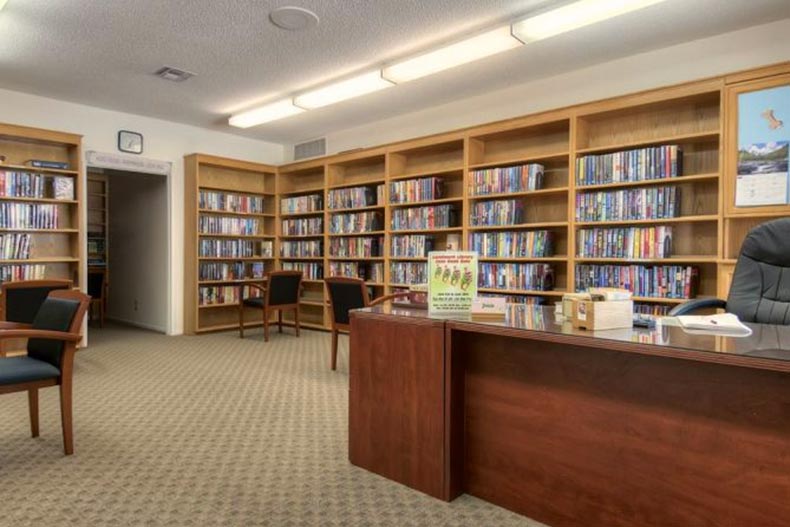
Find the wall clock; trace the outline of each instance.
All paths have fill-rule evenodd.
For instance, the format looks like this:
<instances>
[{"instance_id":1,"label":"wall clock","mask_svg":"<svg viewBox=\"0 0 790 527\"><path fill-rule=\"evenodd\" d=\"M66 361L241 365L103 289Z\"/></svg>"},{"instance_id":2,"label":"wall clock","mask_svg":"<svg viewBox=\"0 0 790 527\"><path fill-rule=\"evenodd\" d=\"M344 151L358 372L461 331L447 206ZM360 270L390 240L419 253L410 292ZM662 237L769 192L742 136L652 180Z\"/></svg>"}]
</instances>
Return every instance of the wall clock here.
<instances>
[{"instance_id":1,"label":"wall clock","mask_svg":"<svg viewBox=\"0 0 790 527\"><path fill-rule=\"evenodd\" d=\"M143 138L142 134L130 131L122 130L118 132L118 149L123 152L137 154L141 154L143 151Z\"/></svg>"}]
</instances>

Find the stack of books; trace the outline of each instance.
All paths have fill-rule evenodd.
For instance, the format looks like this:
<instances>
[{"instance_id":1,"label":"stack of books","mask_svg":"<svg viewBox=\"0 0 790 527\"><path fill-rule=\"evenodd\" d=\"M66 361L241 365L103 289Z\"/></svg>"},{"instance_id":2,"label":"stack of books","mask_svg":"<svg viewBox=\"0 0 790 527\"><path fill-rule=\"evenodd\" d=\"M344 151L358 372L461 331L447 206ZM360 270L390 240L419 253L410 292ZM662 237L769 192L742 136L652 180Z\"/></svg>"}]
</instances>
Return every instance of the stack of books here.
<instances>
[{"instance_id":1,"label":"stack of books","mask_svg":"<svg viewBox=\"0 0 790 527\"><path fill-rule=\"evenodd\" d=\"M469 234L469 250L478 252L483 257L522 258L530 258L549 257L553 255L553 232L546 230L538 230L536 231L522 231L474 232Z\"/></svg>"},{"instance_id":2,"label":"stack of books","mask_svg":"<svg viewBox=\"0 0 790 527\"><path fill-rule=\"evenodd\" d=\"M674 186L632 189L605 192L577 193L576 198L576 220L583 222L597 222L673 218L679 215L680 188Z\"/></svg>"},{"instance_id":3,"label":"stack of books","mask_svg":"<svg viewBox=\"0 0 790 527\"><path fill-rule=\"evenodd\" d=\"M378 237L367 237L362 236L358 237L351 237L347 238L339 237L330 239L330 256L343 258L348 257L370 258L382 256L382 252L384 244L384 238L380 236Z\"/></svg>"},{"instance_id":4,"label":"stack of books","mask_svg":"<svg viewBox=\"0 0 790 527\"><path fill-rule=\"evenodd\" d=\"M451 204L442 204L444 205L405 208L392 211L391 224L391 230L426 230L453 227L457 225L457 219L455 206Z\"/></svg>"},{"instance_id":5,"label":"stack of books","mask_svg":"<svg viewBox=\"0 0 790 527\"><path fill-rule=\"evenodd\" d=\"M201 263L199 266L199 280L203 281L236 280L245 278L245 267L243 263Z\"/></svg>"},{"instance_id":6,"label":"stack of books","mask_svg":"<svg viewBox=\"0 0 790 527\"><path fill-rule=\"evenodd\" d=\"M490 263L484 262L479 264L479 280L478 284L480 288L490 289L546 291L554 288L554 271L551 265L543 263Z\"/></svg>"},{"instance_id":7,"label":"stack of books","mask_svg":"<svg viewBox=\"0 0 790 527\"><path fill-rule=\"evenodd\" d=\"M330 223L330 233L335 234L351 234L378 231L382 230L383 226L383 216L381 212L377 211L367 211L359 213L335 214L331 216Z\"/></svg>"},{"instance_id":8,"label":"stack of books","mask_svg":"<svg viewBox=\"0 0 790 527\"><path fill-rule=\"evenodd\" d=\"M237 258L268 257L272 257L272 242L267 240L262 241L244 240L231 240L201 239L199 243L199 257L213 257L217 258L224 257Z\"/></svg>"},{"instance_id":9,"label":"stack of books","mask_svg":"<svg viewBox=\"0 0 790 527\"><path fill-rule=\"evenodd\" d=\"M0 228L9 229L57 229L59 225L58 209L56 205L46 204L11 203L3 201L0 205Z\"/></svg>"},{"instance_id":10,"label":"stack of books","mask_svg":"<svg viewBox=\"0 0 790 527\"><path fill-rule=\"evenodd\" d=\"M390 183L390 203L404 203L435 200L443 197L442 179L437 177L428 177L424 178L398 181Z\"/></svg>"},{"instance_id":11,"label":"stack of books","mask_svg":"<svg viewBox=\"0 0 790 527\"><path fill-rule=\"evenodd\" d=\"M316 218L305 218L282 220L282 234L289 236L298 236L321 235L323 234L323 218L318 217Z\"/></svg>"},{"instance_id":12,"label":"stack of books","mask_svg":"<svg viewBox=\"0 0 790 527\"><path fill-rule=\"evenodd\" d=\"M383 263L347 262L330 262L330 276L340 276L360 278L367 281L377 283L382 283L384 279L383 272Z\"/></svg>"},{"instance_id":13,"label":"stack of books","mask_svg":"<svg viewBox=\"0 0 790 527\"><path fill-rule=\"evenodd\" d=\"M203 234L218 234L241 235L255 235L259 233L259 220L251 218L228 217L218 216L201 216L199 219L199 232Z\"/></svg>"},{"instance_id":14,"label":"stack of books","mask_svg":"<svg viewBox=\"0 0 790 527\"><path fill-rule=\"evenodd\" d=\"M475 203L472 207L470 221L472 226L491 226L514 225L523 223L524 219L524 206L522 201L518 200L494 200L492 201L483 201Z\"/></svg>"},{"instance_id":15,"label":"stack of books","mask_svg":"<svg viewBox=\"0 0 790 527\"><path fill-rule=\"evenodd\" d=\"M204 209L230 212L251 213L263 213L264 201L263 197L256 196L242 195L215 191L199 190L199 208Z\"/></svg>"},{"instance_id":16,"label":"stack of books","mask_svg":"<svg viewBox=\"0 0 790 527\"><path fill-rule=\"evenodd\" d=\"M319 280L323 279L323 264L316 262L282 262L281 265L283 270L290 270L303 271L304 279L309 280Z\"/></svg>"},{"instance_id":17,"label":"stack of books","mask_svg":"<svg viewBox=\"0 0 790 527\"><path fill-rule=\"evenodd\" d=\"M643 259L668 258L672 253L672 226L657 226L652 227L595 228L587 229L580 229L577 234L577 256L587 258L610 258Z\"/></svg>"},{"instance_id":18,"label":"stack of books","mask_svg":"<svg viewBox=\"0 0 790 527\"><path fill-rule=\"evenodd\" d=\"M392 236L391 241L391 256L396 257L427 257L428 253L434 249L434 237L429 235L418 235L400 235Z\"/></svg>"},{"instance_id":19,"label":"stack of books","mask_svg":"<svg viewBox=\"0 0 790 527\"><path fill-rule=\"evenodd\" d=\"M593 287L613 287L627 289L637 296L667 299L688 299L696 296L699 269L693 266L673 265L659 265L655 266L637 265L591 265L577 264L575 274L575 290L581 292Z\"/></svg>"},{"instance_id":20,"label":"stack of books","mask_svg":"<svg viewBox=\"0 0 790 527\"><path fill-rule=\"evenodd\" d=\"M377 188L372 186L364 186L362 187L356 187L336 189L330 190L328 194L328 207L331 209L339 209L362 208L376 205L380 203Z\"/></svg>"},{"instance_id":21,"label":"stack of books","mask_svg":"<svg viewBox=\"0 0 790 527\"><path fill-rule=\"evenodd\" d=\"M582 157L577 160L577 184L581 186L671 178L680 176L682 172L682 151L678 145L665 145L599 155L590 155Z\"/></svg>"},{"instance_id":22,"label":"stack of books","mask_svg":"<svg viewBox=\"0 0 790 527\"><path fill-rule=\"evenodd\" d=\"M36 264L32 265L8 265L0 266L0 282L30 280L39 280L44 278L46 270L46 266L42 264Z\"/></svg>"},{"instance_id":23,"label":"stack of books","mask_svg":"<svg viewBox=\"0 0 790 527\"><path fill-rule=\"evenodd\" d=\"M518 166L493 168L473 171L470 175L470 195L476 196L490 194L513 193L538 190L543 187L544 167L538 164L527 164Z\"/></svg>"},{"instance_id":24,"label":"stack of books","mask_svg":"<svg viewBox=\"0 0 790 527\"><path fill-rule=\"evenodd\" d=\"M390 266L390 282L398 284L423 284L428 282L427 272L428 262L392 262Z\"/></svg>"},{"instance_id":25,"label":"stack of books","mask_svg":"<svg viewBox=\"0 0 790 527\"><path fill-rule=\"evenodd\" d=\"M300 240L298 241L282 241L280 247L280 256L283 257L301 258L314 257L321 257L323 254L323 240Z\"/></svg>"},{"instance_id":26,"label":"stack of books","mask_svg":"<svg viewBox=\"0 0 790 527\"><path fill-rule=\"evenodd\" d=\"M323 196L320 194L312 194L285 198L281 199L281 214L294 214L321 211L323 208Z\"/></svg>"},{"instance_id":27,"label":"stack of books","mask_svg":"<svg viewBox=\"0 0 790 527\"><path fill-rule=\"evenodd\" d=\"M0 234L0 254L3 259L29 259L30 255L30 234L16 233L14 234Z\"/></svg>"}]
</instances>

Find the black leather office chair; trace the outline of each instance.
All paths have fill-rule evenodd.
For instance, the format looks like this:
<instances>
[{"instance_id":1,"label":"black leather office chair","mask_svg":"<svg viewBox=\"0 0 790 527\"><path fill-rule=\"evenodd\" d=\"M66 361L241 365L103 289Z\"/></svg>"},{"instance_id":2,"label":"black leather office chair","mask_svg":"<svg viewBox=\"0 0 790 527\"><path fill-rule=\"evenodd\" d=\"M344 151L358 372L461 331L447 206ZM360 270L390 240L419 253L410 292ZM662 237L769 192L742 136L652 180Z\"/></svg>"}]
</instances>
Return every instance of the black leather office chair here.
<instances>
[{"instance_id":1,"label":"black leather office chair","mask_svg":"<svg viewBox=\"0 0 790 527\"><path fill-rule=\"evenodd\" d=\"M750 231L743 243L736 266L727 300L715 299L695 299L675 307L669 314L673 316L688 314L698 309L709 308L720 308L737 315L741 321L748 322L785 325L790 325L790 218L783 218L762 224Z\"/></svg>"}]
</instances>

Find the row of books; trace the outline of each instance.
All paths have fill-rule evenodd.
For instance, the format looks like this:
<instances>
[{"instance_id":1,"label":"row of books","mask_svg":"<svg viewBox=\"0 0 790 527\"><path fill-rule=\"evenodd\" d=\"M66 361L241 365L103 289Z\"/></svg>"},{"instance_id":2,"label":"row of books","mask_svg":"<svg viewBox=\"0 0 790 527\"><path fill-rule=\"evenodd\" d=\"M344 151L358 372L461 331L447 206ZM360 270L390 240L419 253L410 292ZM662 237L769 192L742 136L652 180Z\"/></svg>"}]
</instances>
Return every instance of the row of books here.
<instances>
[{"instance_id":1,"label":"row of books","mask_svg":"<svg viewBox=\"0 0 790 527\"><path fill-rule=\"evenodd\" d=\"M383 263L357 262L330 262L329 267L330 276L340 276L360 278L367 281L377 283L383 283L384 279Z\"/></svg>"},{"instance_id":2,"label":"row of books","mask_svg":"<svg viewBox=\"0 0 790 527\"><path fill-rule=\"evenodd\" d=\"M389 199L390 203L405 203L419 201L426 201L443 198L443 183L441 178L437 177L428 177L426 178L403 180L390 183L390 194Z\"/></svg>"},{"instance_id":3,"label":"row of books","mask_svg":"<svg viewBox=\"0 0 790 527\"><path fill-rule=\"evenodd\" d=\"M470 222L471 226L489 226L516 225L524 222L524 205L522 201L518 200L494 200L490 201L475 202L471 209Z\"/></svg>"},{"instance_id":4,"label":"row of books","mask_svg":"<svg viewBox=\"0 0 790 527\"><path fill-rule=\"evenodd\" d=\"M550 290L554 288L554 270L550 264L540 263L495 263L481 262L479 266L479 275L478 284L479 288L513 290L517 289L539 291Z\"/></svg>"},{"instance_id":5,"label":"row of books","mask_svg":"<svg viewBox=\"0 0 790 527\"><path fill-rule=\"evenodd\" d=\"M328 197L328 208L333 209L345 209L365 207L384 204L383 193L384 195L384 185L377 185L375 186L365 186L335 189L329 190Z\"/></svg>"},{"instance_id":6,"label":"row of books","mask_svg":"<svg viewBox=\"0 0 790 527\"><path fill-rule=\"evenodd\" d=\"M199 242L199 257L211 257L250 258L254 257L271 258L273 255L273 243L269 240L232 240L210 239L201 239Z\"/></svg>"},{"instance_id":7,"label":"row of books","mask_svg":"<svg viewBox=\"0 0 790 527\"><path fill-rule=\"evenodd\" d=\"M28 259L30 256L30 235L25 233L16 233L12 234L0 234L0 253L3 259Z\"/></svg>"},{"instance_id":8,"label":"row of books","mask_svg":"<svg viewBox=\"0 0 790 527\"><path fill-rule=\"evenodd\" d=\"M434 245L435 241L432 235L408 235L392 236L391 241L391 256L396 257L427 257L429 252L434 250Z\"/></svg>"},{"instance_id":9,"label":"row of books","mask_svg":"<svg viewBox=\"0 0 790 527\"><path fill-rule=\"evenodd\" d=\"M636 303L634 305L634 312L636 313L652 315L657 316L667 316L672 308L672 305L658 304Z\"/></svg>"},{"instance_id":10,"label":"row of books","mask_svg":"<svg viewBox=\"0 0 790 527\"><path fill-rule=\"evenodd\" d=\"M330 255L334 257L358 257L362 258L379 257L383 255L384 237L361 237L350 237L346 238L340 237L330 239Z\"/></svg>"},{"instance_id":11,"label":"row of books","mask_svg":"<svg viewBox=\"0 0 790 527\"><path fill-rule=\"evenodd\" d=\"M469 234L469 250L478 252L481 257L528 258L549 257L553 255L553 248L554 236L552 232L547 230L538 230L536 231L509 231L487 232L475 232Z\"/></svg>"},{"instance_id":12,"label":"row of books","mask_svg":"<svg viewBox=\"0 0 790 527\"><path fill-rule=\"evenodd\" d=\"M239 296L241 293L241 287L237 286L202 286L198 288L198 304L201 306L215 305L236 304L239 302ZM261 297L261 292L254 288L246 287L244 294L245 298L257 297Z\"/></svg>"},{"instance_id":13,"label":"row of books","mask_svg":"<svg viewBox=\"0 0 790 527\"><path fill-rule=\"evenodd\" d=\"M443 205L416 207L392 210L391 223L392 230L423 230L445 228L453 227L457 225L457 218L456 207L452 204L443 204Z\"/></svg>"},{"instance_id":14,"label":"row of books","mask_svg":"<svg viewBox=\"0 0 790 527\"><path fill-rule=\"evenodd\" d=\"M264 198L259 196L255 196L236 194L217 191L199 190L199 208L204 209L229 212L252 213L264 213Z\"/></svg>"},{"instance_id":15,"label":"row of books","mask_svg":"<svg viewBox=\"0 0 790 527\"><path fill-rule=\"evenodd\" d=\"M304 258L311 257L319 257L323 256L323 240L301 240L297 241L282 241L280 247L280 257L300 257Z\"/></svg>"},{"instance_id":16,"label":"row of books","mask_svg":"<svg viewBox=\"0 0 790 527\"><path fill-rule=\"evenodd\" d=\"M492 168L472 171L470 175L470 195L476 196L481 195L520 192L533 191L542 188L544 176L544 166L539 164L526 164L517 166Z\"/></svg>"},{"instance_id":17,"label":"row of books","mask_svg":"<svg viewBox=\"0 0 790 527\"><path fill-rule=\"evenodd\" d=\"M233 263L201 263L199 266L199 280L231 280L254 279L262 279L265 275L265 266L263 262L237 262Z\"/></svg>"},{"instance_id":18,"label":"row of books","mask_svg":"<svg viewBox=\"0 0 790 527\"><path fill-rule=\"evenodd\" d=\"M428 282L428 266L427 262L392 262L390 265L390 282L400 284L423 284Z\"/></svg>"},{"instance_id":19,"label":"row of books","mask_svg":"<svg viewBox=\"0 0 790 527\"><path fill-rule=\"evenodd\" d=\"M677 217L680 212L680 189L675 186L633 189L604 192L580 193L576 194L576 221L615 221L670 218Z\"/></svg>"},{"instance_id":20,"label":"row of books","mask_svg":"<svg viewBox=\"0 0 790 527\"><path fill-rule=\"evenodd\" d=\"M32 265L26 264L20 265L8 265L0 266L0 282L28 280L37 280L45 278L46 266L42 264L36 264Z\"/></svg>"},{"instance_id":21,"label":"row of books","mask_svg":"<svg viewBox=\"0 0 790 527\"><path fill-rule=\"evenodd\" d=\"M284 198L281 199L281 214L292 214L314 212L323 210L323 194L311 194Z\"/></svg>"},{"instance_id":22,"label":"row of books","mask_svg":"<svg viewBox=\"0 0 790 527\"><path fill-rule=\"evenodd\" d=\"M222 216L199 216L199 232L205 234L253 235L259 234L260 223L258 219L252 218L226 217Z\"/></svg>"},{"instance_id":23,"label":"row of books","mask_svg":"<svg viewBox=\"0 0 790 527\"><path fill-rule=\"evenodd\" d=\"M304 279L311 280L319 280L323 279L323 264L318 262L300 262L286 261L281 263L283 270L290 270L303 271Z\"/></svg>"},{"instance_id":24,"label":"row of books","mask_svg":"<svg viewBox=\"0 0 790 527\"><path fill-rule=\"evenodd\" d=\"M282 223L282 235L295 236L323 235L323 218L319 217L315 217L311 218L303 218L283 220Z\"/></svg>"},{"instance_id":25,"label":"row of books","mask_svg":"<svg viewBox=\"0 0 790 527\"><path fill-rule=\"evenodd\" d=\"M546 301L545 297L529 295L516 295L482 292L477 295L481 297L496 298L505 298L508 304L533 305L543 305Z\"/></svg>"},{"instance_id":26,"label":"row of books","mask_svg":"<svg viewBox=\"0 0 790 527\"><path fill-rule=\"evenodd\" d=\"M0 205L0 228L13 229L56 229L59 227L58 206L51 204L38 204L1 202Z\"/></svg>"},{"instance_id":27,"label":"row of books","mask_svg":"<svg viewBox=\"0 0 790 527\"><path fill-rule=\"evenodd\" d=\"M339 214L333 214L330 218L330 233L335 234L351 234L364 232L379 231L383 229L383 216L381 212L377 211L364 211L366 212Z\"/></svg>"},{"instance_id":28,"label":"row of books","mask_svg":"<svg viewBox=\"0 0 790 527\"><path fill-rule=\"evenodd\" d=\"M636 296L675 299L687 299L696 296L699 271L695 266L669 265L648 266L644 265L591 265L577 264L575 274L575 286L577 291L584 291L591 287L616 287L628 289Z\"/></svg>"},{"instance_id":29,"label":"row of books","mask_svg":"<svg viewBox=\"0 0 790 527\"><path fill-rule=\"evenodd\" d=\"M682 151L678 145L664 145L598 155L589 155L577 159L577 182L578 186L626 182L632 182L677 177L682 174Z\"/></svg>"},{"instance_id":30,"label":"row of books","mask_svg":"<svg viewBox=\"0 0 790 527\"><path fill-rule=\"evenodd\" d=\"M656 226L654 227L621 227L580 229L577 233L577 253L579 257L592 258L616 258L639 259L669 258L672 253L672 226Z\"/></svg>"},{"instance_id":31,"label":"row of books","mask_svg":"<svg viewBox=\"0 0 790 527\"><path fill-rule=\"evenodd\" d=\"M62 200L74 200L74 177L62 176L47 176L35 173L0 170L0 196L6 197L29 198L46 198Z\"/></svg>"}]
</instances>

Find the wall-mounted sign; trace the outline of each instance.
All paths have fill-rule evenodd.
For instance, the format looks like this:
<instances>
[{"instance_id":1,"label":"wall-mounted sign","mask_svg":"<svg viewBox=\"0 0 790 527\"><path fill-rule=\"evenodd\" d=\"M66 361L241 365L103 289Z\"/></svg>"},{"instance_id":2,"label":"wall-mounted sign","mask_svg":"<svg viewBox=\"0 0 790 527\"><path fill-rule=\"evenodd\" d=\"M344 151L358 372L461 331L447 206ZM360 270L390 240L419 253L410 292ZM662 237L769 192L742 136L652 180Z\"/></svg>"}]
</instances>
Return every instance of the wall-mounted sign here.
<instances>
[{"instance_id":1,"label":"wall-mounted sign","mask_svg":"<svg viewBox=\"0 0 790 527\"><path fill-rule=\"evenodd\" d=\"M172 162L170 162L117 153L107 153L92 151L86 152L86 163L89 167L155 174L167 176L171 173Z\"/></svg>"},{"instance_id":2,"label":"wall-mounted sign","mask_svg":"<svg viewBox=\"0 0 790 527\"><path fill-rule=\"evenodd\" d=\"M433 313L457 313L470 311L473 299L477 296L478 270L478 252L442 251L429 252L428 280L429 286L429 311Z\"/></svg>"}]
</instances>

